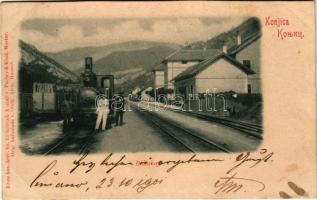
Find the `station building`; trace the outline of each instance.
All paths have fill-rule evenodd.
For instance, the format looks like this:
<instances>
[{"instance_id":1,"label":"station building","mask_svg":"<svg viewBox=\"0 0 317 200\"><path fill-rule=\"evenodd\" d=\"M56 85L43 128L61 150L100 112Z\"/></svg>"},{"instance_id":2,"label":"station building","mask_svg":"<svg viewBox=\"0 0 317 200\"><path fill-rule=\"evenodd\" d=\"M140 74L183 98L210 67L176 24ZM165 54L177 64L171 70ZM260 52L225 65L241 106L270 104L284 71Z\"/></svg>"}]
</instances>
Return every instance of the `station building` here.
<instances>
[{"instance_id":1,"label":"station building","mask_svg":"<svg viewBox=\"0 0 317 200\"><path fill-rule=\"evenodd\" d=\"M172 82L173 79L181 73L190 67L203 61L209 58L219 51L218 50L212 49L180 49L164 59L162 63L162 67L164 68L164 84L165 88L172 89L174 89L174 85Z\"/></svg>"},{"instance_id":2,"label":"station building","mask_svg":"<svg viewBox=\"0 0 317 200\"><path fill-rule=\"evenodd\" d=\"M228 51L228 55L233 58L242 63L256 73L253 74L248 76L248 93L261 93L261 71L260 67L261 61L260 47L261 43L261 34L260 32L256 32L252 34L251 34L246 37L242 38L245 39L239 43L235 46L229 49Z\"/></svg>"},{"instance_id":3,"label":"station building","mask_svg":"<svg viewBox=\"0 0 317 200\"><path fill-rule=\"evenodd\" d=\"M172 81L174 82L175 90L175 94L179 94L186 97L193 96L196 94L204 94L208 92L212 93L213 91L218 92L234 91L238 93L248 93L248 76L256 73L248 67L224 53L220 51L204 61L190 67L175 77Z\"/></svg>"},{"instance_id":4,"label":"station building","mask_svg":"<svg viewBox=\"0 0 317 200\"><path fill-rule=\"evenodd\" d=\"M153 88L157 89L160 88L164 88L165 84L165 70L162 65L159 65L156 69L152 70L154 77L154 79Z\"/></svg>"},{"instance_id":5,"label":"station building","mask_svg":"<svg viewBox=\"0 0 317 200\"><path fill-rule=\"evenodd\" d=\"M66 94L70 94L77 86L79 80L76 74L75 74L59 63L47 56L31 45L24 42L25 41L19 41L20 52L19 75L19 98L20 114L23 120L23 116L30 116L35 113L46 114L54 113L60 109L59 105L65 98Z\"/></svg>"},{"instance_id":6,"label":"station building","mask_svg":"<svg viewBox=\"0 0 317 200\"><path fill-rule=\"evenodd\" d=\"M223 44L222 49L200 49L192 50L184 49L177 51L169 56L163 61L164 75L164 87L174 89L174 94L195 94L208 91L212 91L216 88L217 92L233 91L238 93L253 94L257 94L261 93L260 46L261 33L258 31L252 33L244 34L242 38L239 31L235 34L234 43L229 44L224 41ZM160 77L162 77L162 72L160 72Z\"/></svg>"}]
</instances>

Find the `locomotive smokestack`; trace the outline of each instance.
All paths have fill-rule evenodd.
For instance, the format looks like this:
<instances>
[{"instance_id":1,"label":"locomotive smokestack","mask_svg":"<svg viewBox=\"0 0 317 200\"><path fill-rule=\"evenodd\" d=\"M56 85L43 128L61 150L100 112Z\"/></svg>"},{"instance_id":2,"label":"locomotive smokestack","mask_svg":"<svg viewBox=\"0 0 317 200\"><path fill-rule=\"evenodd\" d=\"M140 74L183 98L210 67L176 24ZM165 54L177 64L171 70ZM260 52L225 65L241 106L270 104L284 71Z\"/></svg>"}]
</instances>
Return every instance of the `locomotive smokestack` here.
<instances>
[{"instance_id":1,"label":"locomotive smokestack","mask_svg":"<svg viewBox=\"0 0 317 200\"><path fill-rule=\"evenodd\" d=\"M92 57L86 57L85 60L85 70L88 71L92 71Z\"/></svg>"}]
</instances>

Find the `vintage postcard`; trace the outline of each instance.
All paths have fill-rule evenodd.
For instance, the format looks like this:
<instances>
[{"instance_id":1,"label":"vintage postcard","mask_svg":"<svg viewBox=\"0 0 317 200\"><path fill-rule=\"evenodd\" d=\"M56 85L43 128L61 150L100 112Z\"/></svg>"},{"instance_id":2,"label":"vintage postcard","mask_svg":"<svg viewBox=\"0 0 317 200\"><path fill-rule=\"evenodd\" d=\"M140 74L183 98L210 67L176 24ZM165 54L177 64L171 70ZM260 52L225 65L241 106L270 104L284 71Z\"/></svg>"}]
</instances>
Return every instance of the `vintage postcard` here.
<instances>
[{"instance_id":1,"label":"vintage postcard","mask_svg":"<svg viewBox=\"0 0 317 200\"><path fill-rule=\"evenodd\" d=\"M4 199L86 199L141 198L316 198L317 176L315 77L315 22L314 1L292 2L216 2L187 2L14 2L1 4L1 29L2 131L2 187Z\"/></svg>"}]
</instances>

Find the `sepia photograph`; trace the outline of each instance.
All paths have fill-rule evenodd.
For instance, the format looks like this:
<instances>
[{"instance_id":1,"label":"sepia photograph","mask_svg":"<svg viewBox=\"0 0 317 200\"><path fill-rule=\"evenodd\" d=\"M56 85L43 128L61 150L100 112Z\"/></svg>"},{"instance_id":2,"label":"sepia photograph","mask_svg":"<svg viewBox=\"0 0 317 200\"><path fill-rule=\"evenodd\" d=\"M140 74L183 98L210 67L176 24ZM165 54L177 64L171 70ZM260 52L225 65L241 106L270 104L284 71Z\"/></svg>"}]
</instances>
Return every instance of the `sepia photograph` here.
<instances>
[{"instance_id":1,"label":"sepia photograph","mask_svg":"<svg viewBox=\"0 0 317 200\"><path fill-rule=\"evenodd\" d=\"M52 155L115 152L177 152L181 153L212 152L234 152L253 151L259 149L263 138L262 113L263 107L261 83L261 24L258 17L204 17L132 18L58 19L36 18L22 21L19 44L20 56L18 69L19 99L19 134L21 151L29 155Z\"/></svg>"},{"instance_id":2,"label":"sepia photograph","mask_svg":"<svg viewBox=\"0 0 317 200\"><path fill-rule=\"evenodd\" d=\"M4 199L145 199L198 199L311 198L316 197L317 170L316 133L315 14L313 1L254 1L115 1L72 1L68 2L16 2L0 4L1 9L2 113L2 190Z\"/></svg>"}]
</instances>

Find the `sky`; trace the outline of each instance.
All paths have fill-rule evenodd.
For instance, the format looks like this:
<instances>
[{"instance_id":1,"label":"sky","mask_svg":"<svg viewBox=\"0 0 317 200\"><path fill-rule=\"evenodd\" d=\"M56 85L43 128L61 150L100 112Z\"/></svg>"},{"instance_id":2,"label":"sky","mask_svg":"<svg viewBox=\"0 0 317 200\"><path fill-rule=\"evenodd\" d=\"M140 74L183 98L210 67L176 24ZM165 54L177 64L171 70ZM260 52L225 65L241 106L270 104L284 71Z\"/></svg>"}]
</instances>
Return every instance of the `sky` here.
<instances>
[{"instance_id":1,"label":"sky","mask_svg":"<svg viewBox=\"0 0 317 200\"><path fill-rule=\"evenodd\" d=\"M46 52L56 52L72 48L92 46L102 46L110 44L138 40L176 43L181 45L197 41L205 41L240 24L246 18L140 18L110 19L31 19L24 21L21 25L21 39L35 46L40 50Z\"/></svg>"}]
</instances>

